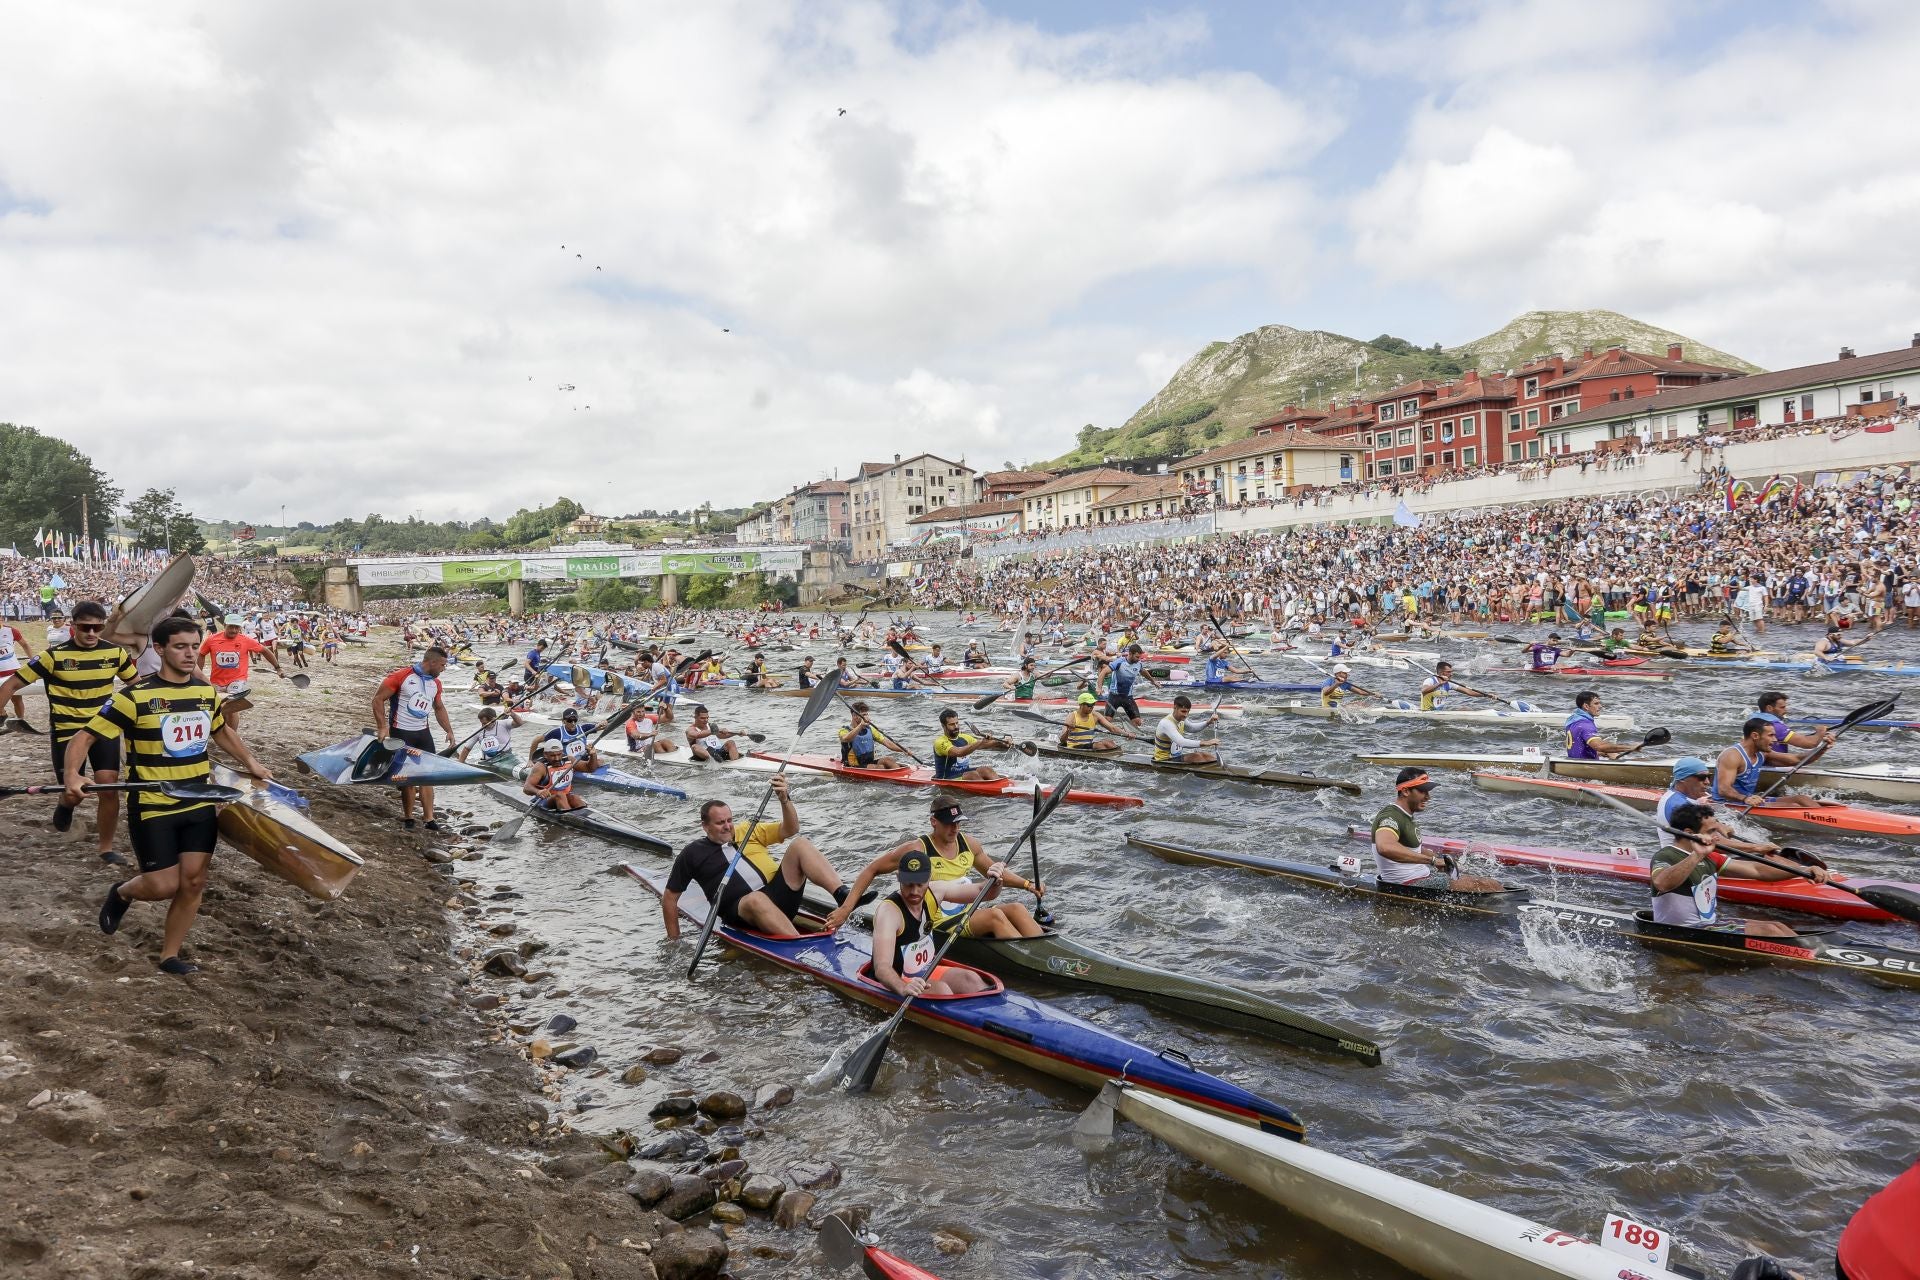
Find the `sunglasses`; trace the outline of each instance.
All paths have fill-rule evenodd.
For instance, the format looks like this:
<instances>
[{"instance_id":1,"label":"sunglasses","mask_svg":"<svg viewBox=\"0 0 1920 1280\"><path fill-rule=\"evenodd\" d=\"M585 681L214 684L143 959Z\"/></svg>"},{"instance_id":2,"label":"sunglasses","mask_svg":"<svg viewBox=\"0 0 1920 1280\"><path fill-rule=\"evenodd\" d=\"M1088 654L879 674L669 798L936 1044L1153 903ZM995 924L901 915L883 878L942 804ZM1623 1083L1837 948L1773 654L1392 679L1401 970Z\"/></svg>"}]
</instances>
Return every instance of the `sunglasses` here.
<instances>
[{"instance_id":1,"label":"sunglasses","mask_svg":"<svg viewBox=\"0 0 1920 1280\"><path fill-rule=\"evenodd\" d=\"M71 629L75 631L94 633L103 632L105 628L105 623L73 623Z\"/></svg>"}]
</instances>

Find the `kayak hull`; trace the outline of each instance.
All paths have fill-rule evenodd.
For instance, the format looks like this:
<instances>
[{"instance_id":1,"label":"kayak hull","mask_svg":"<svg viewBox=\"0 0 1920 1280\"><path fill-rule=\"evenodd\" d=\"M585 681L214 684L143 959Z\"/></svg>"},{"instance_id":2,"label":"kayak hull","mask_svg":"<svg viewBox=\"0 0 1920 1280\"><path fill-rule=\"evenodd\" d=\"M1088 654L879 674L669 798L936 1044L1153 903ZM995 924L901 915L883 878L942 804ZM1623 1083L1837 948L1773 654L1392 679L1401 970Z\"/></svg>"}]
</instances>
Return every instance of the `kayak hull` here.
<instances>
[{"instance_id":1,"label":"kayak hull","mask_svg":"<svg viewBox=\"0 0 1920 1280\"><path fill-rule=\"evenodd\" d=\"M529 808L529 797L517 788L498 783L487 783L484 789L492 797L535 819L551 825L575 830L649 853L669 857L674 855L675 847L668 841L648 834L634 826L590 807L585 810L563 811L537 806Z\"/></svg>"},{"instance_id":2,"label":"kayak hull","mask_svg":"<svg viewBox=\"0 0 1920 1280\"><path fill-rule=\"evenodd\" d=\"M298 794L276 784L255 789L250 779L217 762L212 767L211 783L243 790L244 799L219 807L218 828L227 844L250 857L263 868L320 901L337 900L363 868L363 860L348 847L317 825L294 802Z\"/></svg>"},{"instance_id":3,"label":"kayak hull","mask_svg":"<svg viewBox=\"0 0 1920 1280\"><path fill-rule=\"evenodd\" d=\"M602 789L627 794L664 796L675 799L687 799L687 792L677 787L629 774L604 765L601 769L593 771L576 770L573 777L577 783L596 789ZM491 765L483 762L482 766L498 776L517 781L523 778L526 767L509 764Z\"/></svg>"},{"instance_id":4,"label":"kayak hull","mask_svg":"<svg viewBox=\"0 0 1920 1280\"><path fill-rule=\"evenodd\" d=\"M1547 776L1622 785L1664 787L1670 778L1674 759L1577 760L1561 757L1534 758L1516 754L1432 753L1357 754L1354 759L1373 764L1463 770L1490 769L1502 772L1543 772ZM1884 764L1849 768L1804 768L1792 776L1795 784L1806 789L1843 792L1895 803L1920 804L1920 767ZM1788 769L1765 768L1761 776L1762 787L1775 784L1787 775Z\"/></svg>"},{"instance_id":5,"label":"kayak hull","mask_svg":"<svg viewBox=\"0 0 1920 1280\"><path fill-rule=\"evenodd\" d=\"M1846 805L1803 807L1769 805L1740 812L1763 825L1777 830L1872 837L1904 843L1920 843L1920 818ZM1492 792L1540 795L1579 800L1592 798L1586 793L1605 794L1646 812L1652 811L1661 793L1657 790L1478 770L1471 775L1475 785Z\"/></svg>"},{"instance_id":6,"label":"kayak hull","mask_svg":"<svg viewBox=\"0 0 1920 1280\"><path fill-rule=\"evenodd\" d=\"M1079 751L1035 743L1035 752L1044 757L1111 765L1170 776L1187 776L1257 785L1282 786L1303 789L1337 789L1350 794L1359 794L1362 788L1354 782L1276 771L1264 771L1219 765L1163 763L1127 757L1114 753Z\"/></svg>"},{"instance_id":7,"label":"kayak hull","mask_svg":"<svg viewBox=\"0 0 1920 1280\"><path fill-rule=\"evenodd\" d=\"M849 768L833 757L797 754L784 756L774 752L754 752L755 757L776 762L785 759L790 767L811 770L853 781L880 782L913 787L933 786L985 796L1008 796L1025 799L1031 796L1034 784L1028 779L1004 778L992 780L936 780L929 769L914 767L891 769ZM1066 803L1113 807L1139 807L1146 802L1140 797L1073 788L1063 797ZM1053 788L1042 785L1041 794L1051 796Z\"/></svg>"},{"instance_id":8,"label":"kayak hull","mask_svg":"<svg viewBox=\"0 0 1920 1280\"><path fill-rule=\"evenodd\" d=\"M364 731L355 738L299 755L298 762L325 780L343 785L374 785L404 787L433 787L482 784L493 781L497 775L488 770L447 757L408 748L395 752L383 772L370 778L341 780L341 775L348 770L374 740L372 732Z\"/></svg>"},{"instance_id":9,"label":"kayak hull","mask_svg":"<svg viewBox=\"0 0 1920 1280\"><path fill-rule=\"evenodd\" d=\"M1271 709L1281 713L1325 719L1347 719L1363 723L1381 719L1494 727L1563 727L1570 713L1530 710L1489 709L1424 711L1406 700L1395 700L1387 703L1353 704L1342 707L1329 707L1316 702L1292 701L1275 704ZM1599 729L1633 729L1633 719L1627 715L1603 714L1595 718Z\"/></svg>"}]
</instances>

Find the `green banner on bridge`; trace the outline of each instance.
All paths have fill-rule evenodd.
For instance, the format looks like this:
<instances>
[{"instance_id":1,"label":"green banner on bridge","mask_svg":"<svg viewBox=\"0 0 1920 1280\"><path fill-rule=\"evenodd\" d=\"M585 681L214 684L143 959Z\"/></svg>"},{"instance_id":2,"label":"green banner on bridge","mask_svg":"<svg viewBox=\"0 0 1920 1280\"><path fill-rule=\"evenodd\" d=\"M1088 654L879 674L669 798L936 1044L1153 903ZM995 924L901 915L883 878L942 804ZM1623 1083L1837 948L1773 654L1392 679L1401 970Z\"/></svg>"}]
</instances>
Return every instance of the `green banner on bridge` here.
<instances>
[{"instance_id":1,"label":"green banner on bridge","mask_svg":"<svg viewBox=\"0 0 1920 1280\"><path fill-rule=\"evenodd\" d=\"M671 574L732 574L790 567L782 564L771 563L780 553L705 551L699 552L663 552L661 559L661 572ZM791 567L798 568L799 557L796 553L791 557L795 563Z\"/></svg>"},{"instance_id":2,"label":"green banner on bridge","mask_svg":"<svg viewBox=\"0 0 1920 1280\"><path fill-rule=\"evenodd\" d=\"M622 558L617 555L597 555L593 556L570 556L566 558L565 577L571 580L618 578L622 575Z\"/></svg>"},{"instance_id":3,"label":"green banner on bridge","mask_svg":"<svg viewBox=\"0 0 1920 1280\"><path fill-rule=\"evenodd\" d=\"M500 559L498 560L448 561L442 564L442 582L452 584L512 581L522 578L522 562L517 559Z\"/></svg>"}]
</instances>

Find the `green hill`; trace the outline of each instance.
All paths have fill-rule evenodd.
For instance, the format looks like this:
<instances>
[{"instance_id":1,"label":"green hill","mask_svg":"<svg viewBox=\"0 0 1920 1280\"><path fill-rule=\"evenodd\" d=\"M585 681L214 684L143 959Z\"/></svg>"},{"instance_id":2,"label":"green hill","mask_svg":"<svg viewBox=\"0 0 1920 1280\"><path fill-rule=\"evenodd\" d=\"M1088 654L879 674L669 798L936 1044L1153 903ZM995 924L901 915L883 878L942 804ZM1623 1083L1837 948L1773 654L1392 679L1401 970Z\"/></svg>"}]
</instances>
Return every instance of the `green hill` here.
<instances>
[{"instance_id":1,"label":"green hill","mask_svg":"<svg viewBox=\"0 0 1920 1280\"><path fill-rule=\"evenodd\" d=\"M1757 372L1757 366L1684 336L1610 311L1528 311L1493 333L1455 347L1421 346L1387 334L1366 342L1338 334L1272 325L1205 347L1182 366L1167 384L1118 428L1084 427L1071 453L1033 466L1056 469L1094 464L1106 459L1188 453L1245 437L1253 426L1288 404L1323 406L1331 400L1370 395L1421 377L1449 381L1470 368L1493 374L1555 351L1574 357L1589 345L1597 350L1616 345L1663 355L1669 343L1681 343L1687 359Z\"/></svg>"}]
</instances>

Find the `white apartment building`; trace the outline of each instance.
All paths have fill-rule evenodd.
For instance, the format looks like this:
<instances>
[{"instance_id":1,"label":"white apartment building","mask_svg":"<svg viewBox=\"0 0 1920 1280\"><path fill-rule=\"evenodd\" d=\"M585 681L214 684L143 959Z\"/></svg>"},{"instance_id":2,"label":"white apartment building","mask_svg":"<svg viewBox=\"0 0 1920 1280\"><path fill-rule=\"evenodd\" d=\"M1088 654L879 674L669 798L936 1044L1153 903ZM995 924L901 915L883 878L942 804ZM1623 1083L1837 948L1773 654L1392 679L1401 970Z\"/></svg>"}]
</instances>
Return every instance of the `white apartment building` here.
<instances>
[{"instance_id":1,"label":"white apartment building","mask_svg":"<svg viewBox=\"0 0 1920 1280\"><path fill-rule=\"evenodd\" d=\"M863 463L849 485L849 506L854 560L880 559L890 547L908 542L915 531L908 526L912 519L945 506L959 506L974 503L977 490L976 474L970 467L935 455L925 453L906 458L896 455L892 463Z\"/></svg>"}]
</instances>

